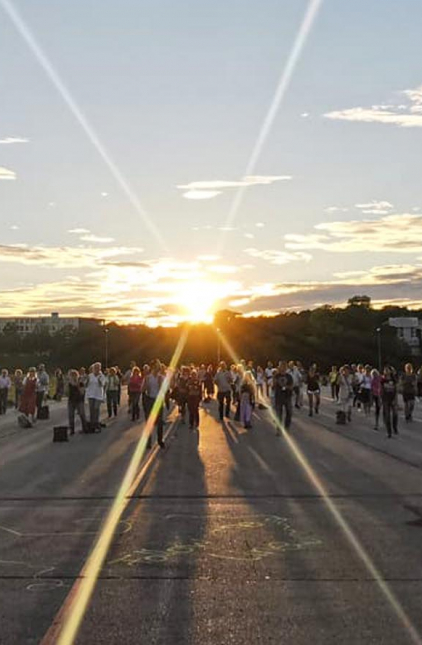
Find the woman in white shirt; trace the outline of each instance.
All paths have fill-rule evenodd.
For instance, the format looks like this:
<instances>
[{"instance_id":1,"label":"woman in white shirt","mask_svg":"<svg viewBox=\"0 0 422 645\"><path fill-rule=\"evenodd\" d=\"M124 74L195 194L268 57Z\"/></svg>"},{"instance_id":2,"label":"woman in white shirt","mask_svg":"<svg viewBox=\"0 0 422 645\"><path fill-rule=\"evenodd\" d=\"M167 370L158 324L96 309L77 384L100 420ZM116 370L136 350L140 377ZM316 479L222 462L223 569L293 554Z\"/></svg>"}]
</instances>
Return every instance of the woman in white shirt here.
<instances>
[{"instance_id":1,"label":"woman in white shirt","mask_svg":"<svg viewBox=\"0 0 422 645\"><path fill-rule=\"evenodd\" d=\"M89 404L90 424L91 430L95 431L95 430L100 429L100 412L101 404L104 400L104 391L106 379L101 370L101 363L97 362L92 365L87 381L86 394Z\"/></svg>"}]
</instances>

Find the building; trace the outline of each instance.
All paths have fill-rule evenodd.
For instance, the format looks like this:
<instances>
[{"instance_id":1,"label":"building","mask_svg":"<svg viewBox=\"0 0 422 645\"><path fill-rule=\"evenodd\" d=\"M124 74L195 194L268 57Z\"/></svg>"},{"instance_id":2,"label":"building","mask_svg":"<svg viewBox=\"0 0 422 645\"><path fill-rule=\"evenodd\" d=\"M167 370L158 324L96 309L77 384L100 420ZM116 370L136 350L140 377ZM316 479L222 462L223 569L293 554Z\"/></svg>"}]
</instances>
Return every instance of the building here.
<instances>
[{"instance_id":1,"label":"building","mask_svg":"<svg viewBox=\"0 0 422 645\"><path fill-rule=\"evenodd\" d=\"M49 334L53 334L64 329L68 329L72 331L77 331L82 328L88 326L96 326L104 324L103 320L92 318L68 317L63 318L59 316L59 313L55 312L49 316L35 317L14 317L0 318L0 332L3 333L5 329L15 329L22 336L37 332L46 332Z\"/></svg>"},{"instance_id":2,"label":"building","mask_svg":"<svg viewBox=\"0 0 422 645\"><path fill-rule=\"evenodd\" d=\"M422 321L415 317L399 317L395 318L389 318L388 322L389 326L395 328L398 338L409 346L411 350L411 354L417 356L421 354L421 345Z\"/></svg>"}]
</instances>

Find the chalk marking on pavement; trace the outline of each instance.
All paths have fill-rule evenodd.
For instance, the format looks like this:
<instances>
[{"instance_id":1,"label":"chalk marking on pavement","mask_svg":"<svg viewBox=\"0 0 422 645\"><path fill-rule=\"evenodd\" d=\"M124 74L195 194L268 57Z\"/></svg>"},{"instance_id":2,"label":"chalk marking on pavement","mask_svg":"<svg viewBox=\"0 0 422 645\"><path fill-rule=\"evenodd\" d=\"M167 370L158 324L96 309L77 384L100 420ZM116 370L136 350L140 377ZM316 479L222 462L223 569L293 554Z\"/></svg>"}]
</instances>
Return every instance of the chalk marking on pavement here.
<instances>
[{"instance_id":1,"label":"chalk marking on pavement","mask_svg":"<svg viewBox=\"0 0 422 645\"><path fill-rule=\"evenodd\" d=\"M156 445L138 472L146 450L148 438L151 438L158 416L165 401L165 396L168 390L175 367L178 363L189 334L189 327L185 326L182 331L165 376L153 405L150 415L143 431L136 445L129 464L124 474L121 484L113 502L106 516L100 533L81 571L82 578L74 584L52 624L43 638L40 645L52 644L57 645L70 645L74 643L93 594L97 580L105 561L115 535L115 530L130 501L128 497L143 483L160 450ZM168 437L175 424L173 422L165 435Z\"/></svg>"}]
</instances>

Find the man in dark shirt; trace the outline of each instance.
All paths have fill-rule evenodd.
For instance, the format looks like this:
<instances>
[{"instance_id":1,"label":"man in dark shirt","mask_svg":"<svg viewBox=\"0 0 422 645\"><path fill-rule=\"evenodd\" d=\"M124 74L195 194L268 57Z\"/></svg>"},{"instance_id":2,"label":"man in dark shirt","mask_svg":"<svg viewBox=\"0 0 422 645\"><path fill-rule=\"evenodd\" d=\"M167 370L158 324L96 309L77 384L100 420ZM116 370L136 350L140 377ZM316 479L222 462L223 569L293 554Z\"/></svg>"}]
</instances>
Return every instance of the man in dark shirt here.
<instances>
[{"instance_id":1,"label":"man in dark shirt","mask_svg":"<svg viewBox=\"0 0 422 645\"><path fill-rule=\"evenodd\" d=\"M275 406L275 412L279 425L277 425L276 434L277 436L281 435L280 426L283 426L283 409L284 411L284 427L287 431L290 428L292 416L292 405L293 379L291 375L287 370L287 361L280 361L278 367L277 372L273 377L274 398Z\"/></svg>"},{"instance_id":2,"label":"man in dark shirt","mask_svg":"<svg viewBox=\"0 0 422 645\"><path fill-rule=\"evenodd\" d=\"M387 366L384 369L383 375L381 379L381 395L383 407L383 416L388 438L392 438L392 429L394 434L398 434L398 405L397 396L398 392L397 383L397 379L393 369Z\"/></svg>"}]
</instances>

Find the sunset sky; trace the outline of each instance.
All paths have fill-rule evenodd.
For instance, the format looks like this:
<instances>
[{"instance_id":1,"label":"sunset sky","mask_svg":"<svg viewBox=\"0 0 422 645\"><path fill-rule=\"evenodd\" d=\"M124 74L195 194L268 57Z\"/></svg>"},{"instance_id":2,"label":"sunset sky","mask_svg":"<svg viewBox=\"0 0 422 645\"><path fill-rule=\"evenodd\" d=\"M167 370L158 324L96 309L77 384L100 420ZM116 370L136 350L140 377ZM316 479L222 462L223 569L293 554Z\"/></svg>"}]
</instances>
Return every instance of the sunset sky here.
<instances>
[{"instance_id":1,"label":"sunset sky","mask_svg":"<svg viewBox=\"0 0 422 645\"><path fill-rule=\"evenodd\" d=\"M369 294L376 305L395 303L422 307L422 48L420 34L422 7L420 0L214 0L71 0L0 0L0 304L1 316L50 314L95 316L125 322L172 325L183 319L207 320L214 310L228 307L248 315L344 303L355 293Z\"/></svg>"}]
</instances>

